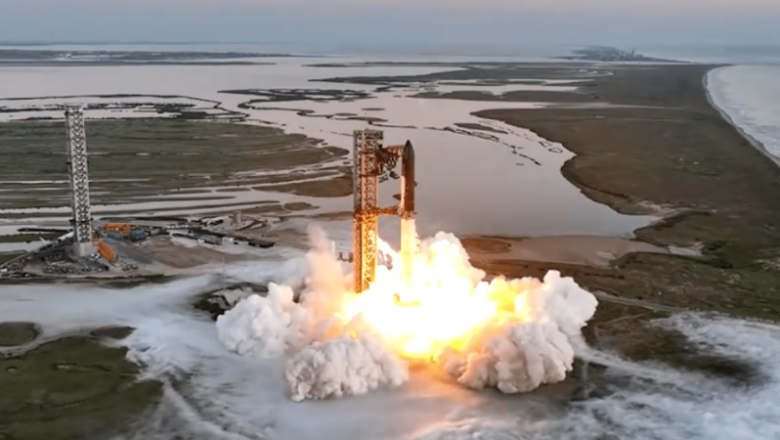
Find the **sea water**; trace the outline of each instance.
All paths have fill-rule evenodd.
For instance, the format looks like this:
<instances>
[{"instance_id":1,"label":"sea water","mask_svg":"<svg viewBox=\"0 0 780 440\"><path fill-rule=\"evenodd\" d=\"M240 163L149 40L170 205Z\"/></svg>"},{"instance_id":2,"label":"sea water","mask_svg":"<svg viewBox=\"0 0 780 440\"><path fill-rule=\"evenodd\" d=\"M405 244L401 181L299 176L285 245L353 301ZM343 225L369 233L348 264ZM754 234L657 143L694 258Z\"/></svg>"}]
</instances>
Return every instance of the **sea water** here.
<instances>
[{"instance_id":1,"label":"sea water","mask_svg":"<svg viewBox=\"0 0 780 440\"><path fill-rule=\"evenodd\" d=\"M746 134L761 144L766 151L776 159L780 161L780 64L751 65L738 65L715 69L708 74L707 81L709 92L715 105L725 113L732 122Z\"/></svg>"}]
</instances>

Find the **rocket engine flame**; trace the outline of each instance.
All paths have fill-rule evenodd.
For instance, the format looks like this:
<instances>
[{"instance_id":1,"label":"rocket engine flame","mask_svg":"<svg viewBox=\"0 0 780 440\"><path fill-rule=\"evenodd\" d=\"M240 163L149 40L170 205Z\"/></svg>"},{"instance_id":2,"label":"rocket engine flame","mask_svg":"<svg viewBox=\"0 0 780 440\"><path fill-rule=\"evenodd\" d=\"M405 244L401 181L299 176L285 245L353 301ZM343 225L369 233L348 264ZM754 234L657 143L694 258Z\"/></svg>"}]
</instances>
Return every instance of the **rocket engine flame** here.
<instances>
[{"instance_id":1,"label":"rocket engine flame","mask_svg":"<svg viewBox=\"0 0 780 440\"><path fill-rule=\"evenodd\" d=\"M380 247L395 263L391 269L380 265L371 288L357 296L346 287L349 279L330 252L330 246L319 232L311 237L316 246L307 256L309 276L299 304L292 302L292 289L272 284L268 298L249 297L217 320L219 338L232 350L242 354L269 356L284 354L287 358L286 379L294 399L334 397L367 392L380 386L398 386L408 379L408 363L425 364L445 372L460 383L471 388L496 387L504 393L527 392L543 384L561 381L571 369L574 356L572 342L595 312L597 304L595 297L555 271L548 272L543 281L532 278L510 280L500 277L487 283L485 272L470 265L468 253L453 234L441 233L420 243L405 243L400 256L382 242Z\"/></svg>"}]
</instances>

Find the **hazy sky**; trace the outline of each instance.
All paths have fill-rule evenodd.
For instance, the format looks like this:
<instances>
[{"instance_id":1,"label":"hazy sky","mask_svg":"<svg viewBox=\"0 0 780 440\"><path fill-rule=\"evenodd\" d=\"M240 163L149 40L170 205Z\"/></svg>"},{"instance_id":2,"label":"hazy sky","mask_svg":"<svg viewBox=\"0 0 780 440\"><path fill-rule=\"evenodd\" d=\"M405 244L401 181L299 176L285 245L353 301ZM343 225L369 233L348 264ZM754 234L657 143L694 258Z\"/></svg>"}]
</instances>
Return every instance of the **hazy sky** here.
<instances>
[{"instance_id":1,"label":"hazy sky","mask_svg":"<svg viewBox=\"0 0 780 440\"><path fill-rule=\"evenodd\" d=\"M506 46L544 44L610 44L622 46L640 44L716 44L721 45L780 44L780 0L442 0L40 0L0 0L0 41L64 41L288 42L354 45L389 44L408 45L419 43L429 46L462 44Z\"/></svg>"}]
</instances>

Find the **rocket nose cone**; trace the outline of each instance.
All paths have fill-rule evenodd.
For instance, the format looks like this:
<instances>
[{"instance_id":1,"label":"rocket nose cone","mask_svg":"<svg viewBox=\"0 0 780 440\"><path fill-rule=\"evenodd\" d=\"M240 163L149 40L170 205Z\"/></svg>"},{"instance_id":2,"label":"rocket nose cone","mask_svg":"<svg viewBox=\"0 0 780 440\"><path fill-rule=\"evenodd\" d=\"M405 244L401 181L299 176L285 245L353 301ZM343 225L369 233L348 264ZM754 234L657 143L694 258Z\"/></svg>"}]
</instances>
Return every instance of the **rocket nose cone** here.
<instances>
[{"instance_id":1,"label":"rocket nose cone","mask_svg":"<svg viewBox=\"0 0 780 440\"><path fill-rule=\"evenodd\" d=\"M414 150L411 142L407 141L404 147L404 151L403 152L405 156L409 157L413 157L414 155Z\"/></svg>"}]
</instances>

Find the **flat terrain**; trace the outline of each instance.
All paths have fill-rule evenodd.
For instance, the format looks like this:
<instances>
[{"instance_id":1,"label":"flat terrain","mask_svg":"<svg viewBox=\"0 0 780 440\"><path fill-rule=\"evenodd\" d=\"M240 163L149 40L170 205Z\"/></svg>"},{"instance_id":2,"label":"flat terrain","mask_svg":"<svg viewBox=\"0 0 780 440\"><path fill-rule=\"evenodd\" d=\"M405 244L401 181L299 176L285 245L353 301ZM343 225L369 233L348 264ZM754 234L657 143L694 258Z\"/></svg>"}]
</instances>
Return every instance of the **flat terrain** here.
<instances>
[{"instance_id":1,"label":"flat terrain","mask_svg":"<svg viewBox=\"0 0 780 440\"><path fill-rule=\"evenodd\" d=\"M599 295L600 305L585 335L593 346L615 350L631 360L653 360L746 382L755 376L749 365L690 349L683 335L654 326L651 321L681 310L713 311L738 316L780 321L780 169L753 147L708 104L702 80L711 65L565 67L546 65L501 66L486 69L474 68L418 77L340 78L329 81L366 83L388 88L421 81L505 81L592 78L575 93L555 92L557 104L593 102L626 106L577 108L563 105L541 110L486 110L477 115L527 128L550 140L561 143L578 155L564 165L563 174L589 197L625 213L666 213L666 220L636 232L641 246L613 251L621 257L608 265L587 252L577 256L583 264L524 261L502 237L463 240L476 265L494 275L542 277L550 268L558 270ZM311 139L261 127L162 120L97 121L88 125L95 202L151 200L162 195L189 194L219 203L219 194L294 180L325 176L328 180L286 184L274 189L307 194L349 194L351 178L343 167L346 150L323 148ZM138 368L125 360L123 350L103 347L100 335L91 334L44 344L24 354L0 357L0 439L69 439L105 431L139 414L159 397L159 383L133 383ZM0 125L0 150L10 162L0 163L0 209L34 206L66 206L67 188L62 124L29 122ZM22 322L0 326L0 344L16 345L28 341L35 328ZM681 256L657 251L670 246L701 248L701 256ZM500 100L537 101L538 95L513 94ZM284 208L272 202L256 210ZM61 183L28 183L56 179ZM269 174L240 174L260 170ZM183 261L181 267L201 262ZM561 253L561 261L574 259Z\"/></svg>"},{"instance_id":2,"label":"flat terrain","mask_svg":"<svg viewBox=\"0 0 780 440\"><path fill-rule=\"evenodd\" d=\"M136 380L140 367L125 358L126 349L105 347L104 340L125 338L133 329L103 329L81 336L73 336L43 344L23 353L0 352L0 438L19 440L66 440L102 438L118 433L117 428L139 416L161 397L161 386L158 382ZM35 338L34 328L31 324L18 323L0 325L0 342L3 348L26 343Z\"/></svg>"},{"instance_id":3,"label":"flat terrain","mask_svg":"<svg viewBox=\"0 0 780 440\"><path fill-rule=\"evenodd\" d=\"M455 84L459 81L472 81L479 80L491 85L501 85L509 82L516 83L537 83L541 80L562 79L568 80L587 79L607 73L609 70L606 66L589 63L517 63L483 62L461 63L391 63L378 62L353 64L355 68L366 66L376 67L405 65L410 66L449 67L455 68L450 71L419 75L387 76L360 76L325 78L319 80L325 82L374 85L392 88L393 86L404 87L412 83L429 83L446 81L451 84Z\"/></svg>"},{"instance_id":4,"label":"flat terrain","mask_svg":"<svg viewBox=\"0 0 780 440\"><path fill-rule=\"evenodd\" d=\"M178 246L171 246L169 237L156 237L145 242L141 245L143 254L148 256L161 263L174 268L188 268L211 264L220 264L223 262L227 264L254 259L251 256L242 254L228 254L203 247L198 247L192 250Z\"/></svg>"},{"instance_id":5,"label":"flat terrain","mask_svg":"<svg viewBox=\"0 0 780 440\"><path fill-rule=\"evenodd\" d=\"M656 245L702 246L702 258L643 253L628 254L610 268L595 270L570 266L559 266L563 273L572 275L586 288L664 306L721 312L738 316L780 320L780 170L748 142L708 104L702 78L712 66L661 66L615 69L615 76L600 78L584 88L609 103L648 106L653 108L494 110L479 112L478 116L494 119L530 129L548 140L560 142L578 155L563 166L564 175L592 198L625 213L651 212L660 206L676 214L655 225L636 231L639 239ZM642 323L654 313L636 314L642 308L601 304L589 334L592 343L607 342L634 358L663 357L680 347L680 339L666 335L667 346L657 344L658 331ZM540 273L542 266L520 261L483 261L478 264L492 272L515 276ZM544 265L545 270L559 265Z\"/></svg>"},{"instance_id":6,"label":"flat terrain","mask_svg":"<svg viewBox=\"0 0 780 440\"><path fill-rule=\"evenodd\" d=\"M439 99L449 99L475 101L516 102L565 103L600 103L598 95L582 92L578 93L574 93L554 91L512 91L499 94L494 94L490 92L476 90L474 91L457 91L444 93L435 91L423 92L413 95L414 98Z\"/></svg>"},{"instance_id":7,"label":"flat terrain","mask_svg":"<svg viewBox=\"0 0 780 440\"><path fill-rule=\"evenodd\" d=\"M234 52L215 53L211 52L129 51L105 50L53 50L19 46L15 49L0 49L0 65L9 66L86 66L135 65L141 64L148 65L256 65L275 64L266 62L250 61L246 60L252 58L289 57L294 55L266 53Z\"/></svg>"},{"instance_id":8,"label":"flat terrain","mask_svg":"<svg viewBox=\"0 0 780 440\"><path fill-rule=\"evenodd\" d=\"M667 254L667 249L645 243L612 237L592 236L550 236L521 239L502 237L466 237L460 241L468 248L471 258L479 260L522 260L608 267L615 260L631 253L642 252Z\"/></svg>"},{"instance_id":9,"label":"flat terrain","mask_svg":"<svg viewBox=\"0 0 780 440\"><path fill-rule=\"evenodd\" d=\"M290 135L274 128L246 125L161 119L126 119L121 120L86 121L92 200L96 205L164 201L201 201L201 205L229 204L234 191L268 190L268 185L317 178L317 185L297 187L293 184L272 189L306 195L348 195L352 190L343 185L343 161L348 151L339 148L322 146L318 140L299 135ZM0 163L0 210L69 206L69 186L67 182L66 142L64 122L36 122L0 123L0 152L7 159ZM331 188L328 176L335 179L336 189Z\"/></svg>"}]
</instances>

